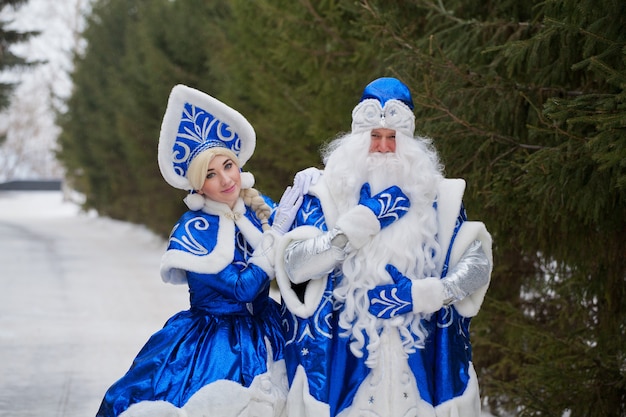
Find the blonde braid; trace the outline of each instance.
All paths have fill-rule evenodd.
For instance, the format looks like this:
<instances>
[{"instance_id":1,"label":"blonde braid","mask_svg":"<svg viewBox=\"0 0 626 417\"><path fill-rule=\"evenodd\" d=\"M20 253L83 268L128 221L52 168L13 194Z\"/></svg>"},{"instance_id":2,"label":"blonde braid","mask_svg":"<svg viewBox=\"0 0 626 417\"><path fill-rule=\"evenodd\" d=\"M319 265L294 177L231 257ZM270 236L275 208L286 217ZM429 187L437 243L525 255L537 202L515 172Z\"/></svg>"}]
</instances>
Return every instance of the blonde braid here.
<instances>
[{"instance_id":1,"label":"blonde braid","mask_svg":"<svg viewBox=\"0 0 626 417\"><path fill-rule=\"evenodd\" d=\"M258 217L262 224L262 229L265 231L270 229L268 222L269 218L271 214L271 208L260 195L259 191L253 188L246 189L242 189L240 194L243 199L245 204L253 209Z\"/></svg>"}]
</instances>

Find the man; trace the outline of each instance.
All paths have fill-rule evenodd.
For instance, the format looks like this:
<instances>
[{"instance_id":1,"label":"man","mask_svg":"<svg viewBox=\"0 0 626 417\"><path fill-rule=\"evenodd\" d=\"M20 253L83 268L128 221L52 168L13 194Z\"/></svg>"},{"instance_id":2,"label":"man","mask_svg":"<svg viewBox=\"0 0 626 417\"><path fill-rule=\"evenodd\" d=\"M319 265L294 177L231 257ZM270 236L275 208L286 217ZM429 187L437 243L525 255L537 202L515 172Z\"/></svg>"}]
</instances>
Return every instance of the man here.
<instances>
[{"instance_id":1,"label":"man","mask_svg":"<svg viewBox=\"0 0 626 417\"><path fill-rule=\"evenodd\" d=\"M488 286L492 267L491 238L482 223L467 221L462 202L465 181L444 179L437 154L428 139L414 136L413 104L409 89L396 78L382 78L369 83L352 114L352 131L331 143L323 153L325 168L320 178L305 197L294 225L277 247L277 281L281 290L287 343L286 357L290 387L288 413L295 416L480 416L480 405L476 376L471 361L469 322L479 309Z\"/></svg>"}]
</instances>

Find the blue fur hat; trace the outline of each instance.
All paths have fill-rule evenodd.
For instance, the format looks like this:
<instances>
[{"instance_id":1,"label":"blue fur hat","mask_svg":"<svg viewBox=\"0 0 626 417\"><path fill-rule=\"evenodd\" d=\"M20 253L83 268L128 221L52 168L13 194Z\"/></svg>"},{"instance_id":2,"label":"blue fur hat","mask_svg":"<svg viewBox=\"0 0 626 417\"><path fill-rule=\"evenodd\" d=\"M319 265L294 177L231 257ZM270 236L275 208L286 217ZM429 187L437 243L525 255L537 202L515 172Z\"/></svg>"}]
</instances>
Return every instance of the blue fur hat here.
<instances>
[{"instance_id":1,"label":"blue fur hat","mask_svg":"<svg viewBox=\"0 0 626 417\"><path fill-rule=\"evenodd\" d=\"M387 101L391 99L399 100L408 106L413 111L414 106L409 88L403 83L396 78L386 77L382 77L373 81L366 86L364 90L360 101L367 99L375 99L379 101L384 108Z\"/></svg>"},{"instance_id":2,"label":"blue fur hat","mask_svg":"<svg viewBox=\"0 0 626 417\"><path fill-rule=\"evenodd\" d=\"M254 129L240 113L218 100L198 90L182 85L176 85L171 91L161 128L158 149L158 161L161 172L165 180L175 188L189 190L193 188L186 177L189 166L194 157L205 150L216 147L222 147L231 150L237 157L241 168L253 154L256 143L256 137Z\"/></svg>"}]
</instances>

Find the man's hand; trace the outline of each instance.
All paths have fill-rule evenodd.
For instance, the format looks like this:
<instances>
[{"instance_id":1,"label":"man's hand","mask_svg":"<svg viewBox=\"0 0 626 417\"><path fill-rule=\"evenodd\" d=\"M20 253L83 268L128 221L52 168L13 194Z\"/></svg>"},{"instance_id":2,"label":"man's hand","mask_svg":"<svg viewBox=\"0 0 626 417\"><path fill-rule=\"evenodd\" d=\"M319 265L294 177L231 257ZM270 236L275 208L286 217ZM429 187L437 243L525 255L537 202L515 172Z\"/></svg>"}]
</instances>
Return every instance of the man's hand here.
<instances>
[{"instance_id":1,"label":"man's hand","mask_svg":"<svg viewBox=\"0 0 626 417\"><path fill-rule=\"evenodd\" d=\"M365 183L360 190L360 197L359 204L364 206L371 210L377 218L380 224L381 229L388 226L406 214L410 206L410 202L408 198L399 187L395 186L390 187L371 197L371 192L369 183Z\"/></svg>"},{"instance_id":2,"label":"man's hand","mask_svg":"<svg viewBox=\"0 0 626 417\"><path fill-rule=\"evenodd\" d=\"M385 269L390 275L395 284L382 285L368 291L368 296L370 300L369 312L377 317L386 319L410 312L428 314L439 310L444 304L444 286L439 278L432 277L421 279L411 280L398 271L393 265L388 264Z\"/></svg>"},{"instance_id":3,"label":"man's hand","mask_svg":"<svg viewBox=\"0 0 626 417\"><path fill-rule=\"evenodd\" d=\"M348 238L350 245L352 249L359 249L369 242L373 236L380 232L383 228L387 227L402 217L407 213L410 206L410 202L408 198L398 186L392 186L371 197L370 183L366 183L361 187L360 194L359 204L340 216L336 223L336 227Z\"/></svg>"},{"instance_id":4,"label":"man's hand","mask_svg":"<svg viewBox=\"0 0 626 417\"><path fill-rule=\"evenodd\" d=\"M294 182L294 187L287 187L279 203L273 223L272 229L281 235L285 234L290 228L302 203L303 198L302 195L302 188Z\"/></svg>"},{"instance_id":5,"label":"man's hand","mask_svg":"<svg viewBox=\"0 0 626 417\"><path fill-rule=\"evenodd\" d=\"M368 296L370 300L369 312L379 318L389 319L398 315L407 313L412 311L413 307L411 293L411 280L402 274L392 265L388 264L385 269L389 273L395 284L382 285L368 291Z\"/></svg>"}]
</instances>

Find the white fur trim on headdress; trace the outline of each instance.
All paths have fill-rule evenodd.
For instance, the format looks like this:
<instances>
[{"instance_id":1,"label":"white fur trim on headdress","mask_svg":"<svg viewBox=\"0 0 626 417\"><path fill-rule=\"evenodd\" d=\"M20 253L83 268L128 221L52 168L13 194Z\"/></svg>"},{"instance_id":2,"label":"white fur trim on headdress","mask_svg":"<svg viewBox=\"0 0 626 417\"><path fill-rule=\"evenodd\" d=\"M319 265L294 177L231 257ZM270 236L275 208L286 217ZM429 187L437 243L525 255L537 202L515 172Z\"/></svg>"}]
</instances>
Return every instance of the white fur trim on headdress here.
<instances>
[{"instance_id":1,"label":"white fur trim on headdress","mask_svg":"<svg viewBox=\"0 0 626 417\"><path fill-rule=\"evenodd\" d=\"M400 101L395 99L387 100L383 108L379 100L373 99L365 99L354 108L352 114L352 132L357 133L367 131L378 128L386 128L396 130L410 137L414 137L415 123L415 116L412 111L407 105Z\"/></svg>"},{"instance_id":2,"label":"white fur trim on headdress","mask_svg":"<svg viewBox=\"0 0 626 417\"><path fill-rule=\"evenodd\" d=\"M241 188L244 189L248 189L253 187L255 183L255 179L252 173L248 172L243 172L240 174L241 182Z\"/></svg>"},{"instance_id":3,"label":"white fur trim on headdress","mask_svg":"<svg viewBox=\"0 0 626 417\"><path fill-rule=\"evenodd\" d=\"M183 200L189 209L194 211L202 209L205 203L205 199L204 196L194 192L187 195Z\"/></svg>"},{"instance_id":4,"label":"white fur trim on headdress","mask_svg":"<svg viewBox=\"0 0 626 417\"><path fill-rule=\"evenodd\" d=\"M172 187L188 190L193 188L186 177L188 167L194 157L203 150L213 147L224 147L234 152L239 161L240 167L244 165L254 152L256 141L255 131L248 121L240 113L213 97L198 90L182 85L177 85L171 90L161 128L158 149L158 164L164 178Z\"/></svg>"}]
</instances>

